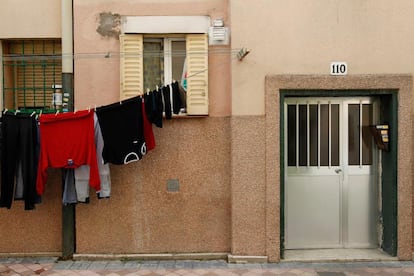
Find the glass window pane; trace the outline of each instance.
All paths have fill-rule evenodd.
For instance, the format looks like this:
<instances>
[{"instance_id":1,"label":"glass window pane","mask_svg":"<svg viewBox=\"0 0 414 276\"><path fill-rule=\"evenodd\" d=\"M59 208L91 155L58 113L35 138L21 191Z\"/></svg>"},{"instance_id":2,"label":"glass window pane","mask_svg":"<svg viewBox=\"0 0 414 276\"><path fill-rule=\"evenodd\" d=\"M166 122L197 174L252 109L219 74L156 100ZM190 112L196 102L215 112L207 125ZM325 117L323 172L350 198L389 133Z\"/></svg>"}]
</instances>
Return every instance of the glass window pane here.
<instances>
[{"instance_id":1,"label":"glass window pane","mask_svg":"<svg viewBox=\"0 0 414 276\"><path fill-rule=\"evenodd\" d=\"M144 82L144 90L148 89L153 90L156 86L160 86L164 83L163 60L163 49L161 40L150 40L148 41L144 41L143 60Z\"/></svg>"},{"instance_id":2,"label":"glass window pane","mask_svg":"<svg viewBox=\"0 0 414 276\"><path fill-rule=\"evenodd\" d=\"M360 119L360 108L359 104L349 104L348 107L348 165L359 165L360 161L359 162L360 156L360 123L359 125Z\"/></svg>"},{"instance_id":3,"label":"glass window pane","mask_svg":"<svg viewBox=\"0 0 414 276\"><path fill-rule=\"evenodd\" d=\"M334 166L339 166L339 105L337 104L332 104L331 107L331 165Z\"/></svg>"},{"instance_id":4,"label":"glass window pane","mask_svg":"<svg viewBox=\"0 0 414 276\"><path fill-rule=\"evenodd\" d=\"M373 108L372 104L364 104L362 107L362 137L363 141L362 146L362 164L365 165L371 165L372 163L372 136L370 132L369 127L372 123L373 118Z\"/></svg>"},{"instance_id":5,"label":"glass window pane","mask_svg":"<svg viewBox=\"0 0 414 276\"><path fill-rule=\"evenodd\" d=\"M310 127L309 125L310 137L310 166L317 166L318 164L318 105L309 105L309 119Z\"/></svg>"},{"instance_id":6,"label":"glass window pane","mask_svg":"<svg viewBox=\"0 0 414 276\"><path fill-rule=\"evenodd\" d=\"M321 146L320 153L320 166L329 166L329 105L327 104L321 104L320 107L320 148Z\"/></svg>"},{"instance_id":7,"label":"glass window pane","mask_svg":"<svg viewBox=\"0 0 414 276\"><path fill-rule=\"evenodd\" d=\"M186 42L184 41L172 41L172 76L173 80L177 80L177 81L181 80L181 79L183 72L184 65L186 54Z\"/></svg>"},{"instance_id":8,"label":"glass window pane","mask_svg":"<svg viewBox=\"0 0 414 276\"><path fill-rule=\"evenodd\" d=\"M299 165L302 166L307 166L307 105L299 105Z\"/></svg>"},{"instance_id":9,"label":"glass window pane","mask_svg":"<svg viewBox=\"0 0 414 276\"><path fill-rule=\"evenodd\" d=\"M296 166L296 105L288 105L287 124L287 128L288 159L288 166Z\"/></svg>"}]
</instances>

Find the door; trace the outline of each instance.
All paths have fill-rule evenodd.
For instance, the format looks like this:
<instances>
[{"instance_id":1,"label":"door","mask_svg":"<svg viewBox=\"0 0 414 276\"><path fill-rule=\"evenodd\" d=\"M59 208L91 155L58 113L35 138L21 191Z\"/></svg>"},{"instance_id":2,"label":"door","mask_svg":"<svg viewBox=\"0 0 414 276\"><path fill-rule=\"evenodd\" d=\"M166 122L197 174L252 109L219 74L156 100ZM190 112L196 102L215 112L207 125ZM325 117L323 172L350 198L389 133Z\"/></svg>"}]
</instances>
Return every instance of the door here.
<instances>
[{"instance_id":1,"label":"door","mask_svg":"<svg viewBox=\"0 0 414 276\"><path fill-rule=\"evenodd\" d=\"M376 175L378 158L368 126L373 124L377 119L376 112L376 105L373 98L285 98L285 208L285 249L332 248L372 248L377 247L377 206L378 198Z\"/></svg>"}]
</instances>

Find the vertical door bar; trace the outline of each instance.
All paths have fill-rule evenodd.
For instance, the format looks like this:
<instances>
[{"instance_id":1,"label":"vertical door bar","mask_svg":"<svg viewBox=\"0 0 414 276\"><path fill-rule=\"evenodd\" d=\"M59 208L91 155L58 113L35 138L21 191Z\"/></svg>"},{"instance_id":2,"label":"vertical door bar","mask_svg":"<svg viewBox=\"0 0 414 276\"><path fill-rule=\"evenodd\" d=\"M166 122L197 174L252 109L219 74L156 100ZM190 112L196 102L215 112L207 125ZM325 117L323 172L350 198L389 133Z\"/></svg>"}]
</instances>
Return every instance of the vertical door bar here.
<instances>
[{"instance_id":1,"label":"vertical door bar","mask_svg":"<svg viewBox=\"0 0 414 276\"><path fill-rule=\"evenodd\" d=\"M307 102L307 134L307 145L306 149L307 153L307 167L311 166L310 165L310 118L309 103Z\"/></svg>"},{"instance_id":2,"label":"vertical door bar","mask_svg":"<svg viewBox=\"0 0 414 276\"><path fill-rule=\"evenodd\" d=\"M299 165L299 106L296 102L295 109L296 107L296 166L298 169Z\"/></svg>"},{"instance_id":3,"label":"vertical door bar","mask_svg":"<svg viewBox=\"0 0 414 276\"><path fill-rule=\"evenodd\" d=\"M320 129L321 121L320 123L321 114L321 110L320 101L318 101L318 121L317 125L318 135L318 149L317 151L318 155L318 159L317 164L318 162L318 168L320 168L320 167L321 153L320 155L321 148L320 144L321 138Z\"/></svg>"},{"instance_id":4,"label":"vertical door bar","mask_svg":"<svg viewBox=\"0 0 414 276\"><path fill-rule=\"evenodd\" d=\"M363 155L362 148L363 142L362 131L363 117L362 119L363 114L362 109L362 103L360 100L359 107L359 137L360 141L359 146L359 167L362 168L362 161Z\"/></svg>"},{"instance_id":5,"label":"vertical door bar","mask_svg":"<svg viewBox=\"0 0 414 276\"><path fill-rule=\"evenodd\" d=\"M328 105L328 132L329 136L328 141L328 167L331 168L331 159L332 149L331 151L332 143L332 135L331 133L332 129L331 125L332 121L331 114L331 103L329 100Z\"/></svg>"}]
</instances>

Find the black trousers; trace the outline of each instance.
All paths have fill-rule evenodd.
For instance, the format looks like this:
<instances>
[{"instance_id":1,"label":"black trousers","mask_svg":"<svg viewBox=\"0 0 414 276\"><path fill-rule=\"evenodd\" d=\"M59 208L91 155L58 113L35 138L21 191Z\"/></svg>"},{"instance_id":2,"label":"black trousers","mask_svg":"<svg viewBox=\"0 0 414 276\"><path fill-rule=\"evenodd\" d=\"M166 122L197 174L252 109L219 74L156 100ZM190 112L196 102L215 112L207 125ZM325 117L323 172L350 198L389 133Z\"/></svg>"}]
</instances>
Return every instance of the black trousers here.
<instances>
[{"instance_id":1,"label":"black trousers","mask_svg":"<svg viewBox=\"0 0 414 276\"><path fill-rule=\"evenodd\" d=\"M15 186L15 179L17 174L18 164L20 163L22 167L23 193L23 199L25 202L25 210L29 210L34 209L34 205L39 200L36 191L36 180L38 156L38 132L36 119L26 114L19 114L7 113L3 115L1 128L2 134L1 176L0 203L0 207L5 207L10 209L13 201Z\"/></svg>"}]
</instances>

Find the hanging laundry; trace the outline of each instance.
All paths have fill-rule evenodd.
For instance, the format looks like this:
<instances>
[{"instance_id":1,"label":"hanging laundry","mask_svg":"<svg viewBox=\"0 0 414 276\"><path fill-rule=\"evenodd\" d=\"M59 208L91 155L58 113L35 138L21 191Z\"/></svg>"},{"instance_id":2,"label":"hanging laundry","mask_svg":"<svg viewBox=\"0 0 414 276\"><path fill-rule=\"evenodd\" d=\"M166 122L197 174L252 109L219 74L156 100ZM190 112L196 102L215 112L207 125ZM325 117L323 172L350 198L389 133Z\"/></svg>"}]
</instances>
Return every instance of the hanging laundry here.
<instances>
[{"instance_id":1,"label":"hanging laundry","mask_svg":"<svg viewBox=\"0 0 414 276\"><path fill-rule=\"evenodd\" d=\"M110 171L109 164L104 164L103 160L102 155L104 144L102 134L97 115L95 113L94 120L94 134L97 156L98 167L101 185L101 190L97 193L98 199L105 198L109 198L111 194L111 184ZM89 167L87 164L75 169L75 184L77 197L77 201L83 203L89 203Z\"/></svg>"},{"instance_id":2,"label":"hanging laundry","mask_svg":"<svg viewBox=\"0 0 414 276\"><path fill-rule=\"evenodd\" d=\"M171 84L172 90L173 108L173 113L175 114L179 114L180 110L185 106L183 106L180 94L179 83L176 81Z\"/></svg>"},{"instance_id":3,"label":"hanging laundry","mask_svg":"<svg viewBox=\"0 0 414 276\"><path fill-rule=\"evenodd\" d=\"M163 104L162 93L160 89L158 89L144 95L144 100L146 108L146 112L148 120L153 124L162 129L163 109L164 109Z\"/></svg>"},{"instance_id":4,"label":"hanging laundry","mask_svg":"<svg viewBox=\"0 0 414 276\"><path fill-rule=\"evenodd\" d=\"M170 86L169 85L167 86L163 86L162 88L162 92L164 103L164 110L166 119L172 119L171 94Z\"/></svg>"},{"instance_id":5,"label":"hanging laundry","mask_svg":"<svg viewBox=\"0 0 414 276\"><path fill-rule=\"evenodd\" d=\"M62 201L63 205L66 205L73 204L77 203L77 194L75 184L74 169L72 168L68 168L70 169L62 169L62 182L64 185Z\"/></svg>"},{"instance_id":6,"label":"hanging laundry","mask_svg":"<svg viewBox=\"0 0 414 276\"><path fill-rule=\"evenodd\" d=\"M142 103L142 114L143 118L144 134L145 141L147 149L147 152L155 148L156 144L155 142L155 138L153 132L152 125L149 121L146 114L146 110L145 99Z\"/></svg>"},{"instance_id":7,"label":"hanging laundry","mask_svg":"<svg viewBox=\"0 0 414 276\"><path fill-rule=\"evenodd\" d=\"M105 163L120 164L127 164L131 162L140 160L146 153L146 147L144 135L142 109L142 101L141 97L134 97L121 102L108 105L97 108L96 111L101 129L104 143L104 146L102 155Z\"/></svg>"},{"instance_id":8,"label":"hanging laundry","mask_svg":"<svg viewBox=\"0 0 414 276\"><path fill-rule=\"evenodd\" d=\"M17 167L17 169L15 179L15 187L14 198L15 200L19 200L23 199L24 195L24 190L23 171L22 163L23 162L19 161ZM35 172L37 172L36 169Z\"/></svg>"},{"instance_id":9,"label":"hanging laundry","mask_svg":"<svg viewBox=\"0 0 414 276\"><path fill-rule=\"evenodd\" d=\"M24 188L23 173L22 162L20 161L18 165L15 183L15 188L14 199L17 200L24 200ZM34 170L36 175L37 173L38 165L38 161L40 149L40 144L39 131L38 122L36 118L36 140L35 153ZM41 197L36 193L36 199L35 203L41 203ZM30 115L33 116L34 114Z\"/></svg>"},{"instance_id":10,"label":"hanging laundry","mask_svg":"<svg viewBox=\"0 0 414 276\"><path fill-rule=\"evenodd\" d=\"M153 111L155 109L152 94L152 92L148 92L143 95L146 115L147 120L152 124L154 122Z\"/></svg>"},{"instance_id":11,"label":"hanging laundry","mask_svg":"<svg viewBox=\"0 0 414 276\"><path fill-rule=\"evenodd\" d=\"M2 178L1 186L0 207L11 208L13 198L24 200L24 210L31 210L35 208L35 204L40 201L36 191L36 169L38 158L38 132L36 119L28 114L24 114L7 112L2 117L1 133L2 132L1 180ZM21 184L17 189L15 186L18 171L20 176L17 182ZM17 194L14 193L16 189Z\"/></svg>"},{"instance_id":12,"label":"hanging laundry","mask_svg":"<svg viewBox=\"0 0 414 276\"><path fill-rule=\"evenodd\" d=\"M83 110L84 111L62 113L58 114L45 114L40 117L40 149L39 166L37 176L37 191L39 195L43 194L47 177L47 167L60 168L76 168L87 163L90 167L90 178L89 183L96 191L100 191L100 183L99 174L96 156L96 151L94 139L94 122L93 120L94 112Z\"/></svg>"},{"instance_id":13,"label":"hanging laundry","mask_svg":"<svg viewBox=\"0 0 414 276\"><path fill-rule=\"evenodd\" d=\"M3 137L2 132L3 134L2 127L2 117L0 117L0 182L2 178L1 169L2 155L3 149ZM0 183L0 194L1 192L1 181Z\"/></svg>"}]
</instances>

